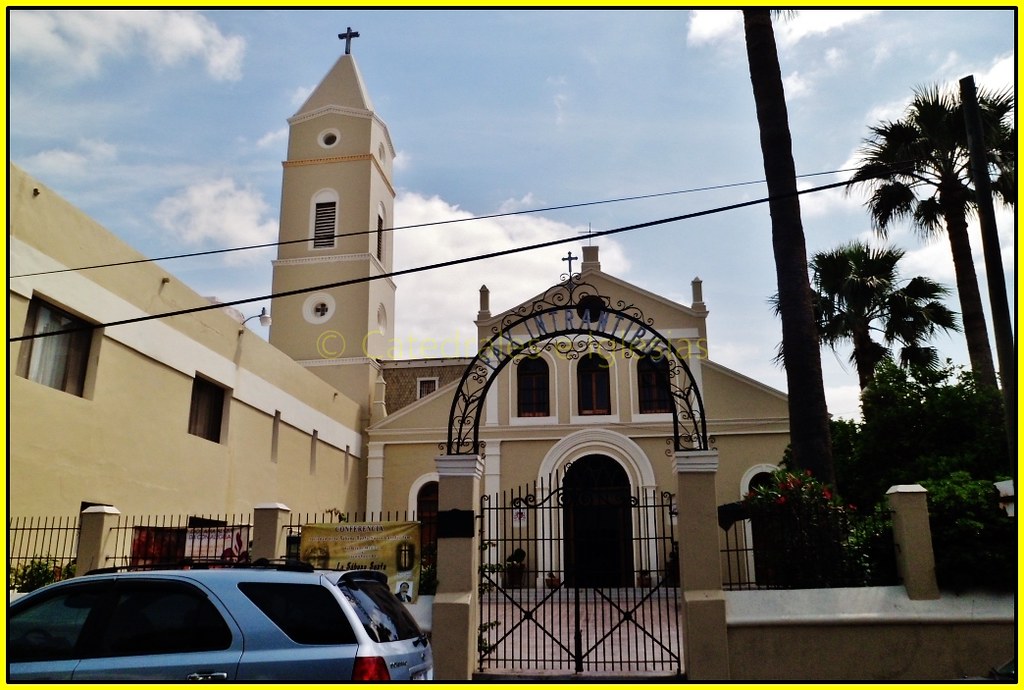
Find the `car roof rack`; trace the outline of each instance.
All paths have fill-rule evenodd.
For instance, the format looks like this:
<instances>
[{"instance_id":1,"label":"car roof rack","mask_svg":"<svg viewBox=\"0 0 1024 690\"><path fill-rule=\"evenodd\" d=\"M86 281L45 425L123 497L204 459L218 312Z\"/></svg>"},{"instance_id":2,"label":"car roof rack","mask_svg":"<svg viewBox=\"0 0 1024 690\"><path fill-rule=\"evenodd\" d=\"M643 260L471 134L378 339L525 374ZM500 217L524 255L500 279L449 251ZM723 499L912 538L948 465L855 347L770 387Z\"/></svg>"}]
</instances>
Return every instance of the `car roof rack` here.
<instances>
[{"instance_id":1,"label":"car roof rack","mask_svg":"<svg viewBox=\"0 0 1024 690\"><path fill-rule=\"evenodd\" d=\"M85 574L108 574L122 572L132 572L166 570L199 570L222 569L260 569L293 572L314 572L312 565L306 562L293 559L272 559L260 558L253 561L235 562L219 560L209 560L187 559L171 563L160 563L113 566L103 567L90 570Z\"/></svg>"}]
</instances>

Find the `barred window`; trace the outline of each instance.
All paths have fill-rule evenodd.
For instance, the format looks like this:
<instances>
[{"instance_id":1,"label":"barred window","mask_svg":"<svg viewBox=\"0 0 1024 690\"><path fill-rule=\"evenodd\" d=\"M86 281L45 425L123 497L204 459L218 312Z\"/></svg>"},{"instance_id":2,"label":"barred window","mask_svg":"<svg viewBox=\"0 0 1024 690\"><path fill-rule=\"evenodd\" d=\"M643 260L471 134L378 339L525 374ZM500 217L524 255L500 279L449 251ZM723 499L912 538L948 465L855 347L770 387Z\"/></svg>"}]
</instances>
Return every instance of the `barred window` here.
<instances>
[{"instance_id":1,"label":"barred window","mask_svg":"<svg viewBox=\"0 0 1024 690\"><path fill-rule=\"evenodd\" d=\"M436 391L438 384L438 378L421 378L417 379L417 399L422 398Z\"/></svg>"}]
</instances>

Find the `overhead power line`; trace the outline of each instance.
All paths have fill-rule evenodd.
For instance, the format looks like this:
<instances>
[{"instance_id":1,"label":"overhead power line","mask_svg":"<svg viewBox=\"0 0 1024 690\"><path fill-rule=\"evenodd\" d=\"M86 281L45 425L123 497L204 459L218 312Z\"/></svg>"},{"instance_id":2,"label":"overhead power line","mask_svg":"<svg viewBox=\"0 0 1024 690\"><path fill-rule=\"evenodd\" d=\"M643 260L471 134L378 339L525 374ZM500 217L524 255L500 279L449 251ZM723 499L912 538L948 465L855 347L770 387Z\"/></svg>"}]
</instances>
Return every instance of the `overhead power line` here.
<instances>
[{"instance_id":1,"label":"overhead power line","mask_svg":"<svg viewBox=\"0 0 1024 690\"><path fill-rule=\"evenodd\" d=\"M99 328L106 328L183 315L277 298L348 286L388 278L392 278L520 253L576 241L580 238L574 236L541 242L529 245L464 257L382 274L317 285L280 292L149 315L43 333L26 335L10 338L8 342L17 342ZM837 182L773 197L765 197L714 208L592 233L592 237L596 238L706 216L765 203L777 199L823 191L848 185L848 182Z\"/></svg>"},{"instance_id":2,"label":"overhead power line","mask_svg":"<svg viewBox=\"0 0 1024 690\"><path fill-rule=\"evenodd\" d=\"M685 194L726 189L765 183L761 180L720 184L674 191L654 193L609 199L498 213L385 228L385 232L443 225L554 211L639 200L643 200ZM21 278L115 267L206 256L276 247L310 242L309 237L292 240L286 240L154 257L20 274L9 276L9 278ZM333 234L332 238L337 239L371 234L378 230L372 229ZM805 178L849 172L855 169L841 169L832 171L811 173L798 176L798 178Z\"/></svg>"}]
</instances>

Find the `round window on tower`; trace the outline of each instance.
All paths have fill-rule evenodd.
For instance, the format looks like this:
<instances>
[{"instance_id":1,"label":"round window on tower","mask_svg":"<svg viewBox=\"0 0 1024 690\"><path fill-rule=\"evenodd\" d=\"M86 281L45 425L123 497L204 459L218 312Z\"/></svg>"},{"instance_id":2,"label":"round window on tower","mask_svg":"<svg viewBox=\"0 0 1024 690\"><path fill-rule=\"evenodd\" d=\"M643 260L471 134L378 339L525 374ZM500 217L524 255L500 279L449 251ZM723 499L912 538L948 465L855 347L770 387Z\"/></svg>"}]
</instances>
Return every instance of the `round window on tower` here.
<instances>
[{"instance_id":1,"label":"round window on tower","mask_svg":"<svg viewBox=\"0 0 1024 690\"><path fill-rule=\"evenodd\" d=\"M336 308L336 303L333 297L326 293L319 292L311 295L304 302L302 311L304 319L311 324L322 324L328 322L334 316L334 312Z\"/></svg>"},{"instance_id":2,"label":"round window on tower","mask_svg":"<svg viewBox=\"0 0 1024 690\"><path fill-rule=\"evenodd\" d=\"M324 148L330 148L336 145L340 139L340 134L338 130L334 129L330 129L322 132L319 136L319 144Z\"/></svg>"}]
</instances>

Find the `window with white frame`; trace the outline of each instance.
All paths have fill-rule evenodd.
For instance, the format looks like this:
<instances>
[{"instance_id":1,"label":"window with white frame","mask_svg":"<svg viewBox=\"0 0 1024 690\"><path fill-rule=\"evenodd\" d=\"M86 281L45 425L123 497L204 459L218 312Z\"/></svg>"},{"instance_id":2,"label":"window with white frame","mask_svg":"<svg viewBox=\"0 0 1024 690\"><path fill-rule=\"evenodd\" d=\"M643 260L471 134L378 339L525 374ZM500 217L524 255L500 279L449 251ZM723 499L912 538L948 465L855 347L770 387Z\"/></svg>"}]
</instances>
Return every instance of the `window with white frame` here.
<instances>
[{"instance_id":1,"label":"window with white frame","mask_svg":"<svg viewBox=\"0 0 1024 690\"><path fill-rule=\"evenodd\" d=\"M548 364L541 357L526 357L520 361L517 367L517 412L519 417L545 417L550 415L549 374Z\"/></svg>"},{"instance_id":2,"label":"window with white frame","mask_svg":"<svg viewBox=\"0 0 1024 690\"><path fill-rule=\"evenodd\" d=\"M577 368L578 397L579 415L607 415L611 413L609 362L597 353L590 353L580 358Z\"/></svg>"},{"instance_id":3,"label":"window with white frame","mask_svg":"<svg viewBox=\"0 0 1024 690\"><path fill-rule=\"evenodd\" d=\"M639 392L638 407L639 413L643 414L652 413L666 413L672 411L672 400L670 386L670 370L667 356L661 350L641 356L637 363L638 394Z\"/></svg>"},{"instance_id":4,"label":"window with white frame","mask_svg":"<svg viewBox=\"0 0 1024 690\"><path fill-rule=\"evenodd\" d=\"M437 376L432 378L417 378L417 399L422 398L436 391L438 386L438 380Z\"/></svg>"},{"instance_id":5,"label":"window with white frame","mask_svg":"<svg viewBox=\"0 0 1024 690\"><path fill-rule=\"evenodd\" d=\"M18 375L55 389L79 396L83 395L92 337L92 325L38 298L33 298L30 304L24 332L25 336L36 336L23 342L19 358Z\"/></svg>"},{"instance_id":6,"label":"window with white frame","mask_svg":"<svg viewBox=\"0 0 1024 690\"><path fill-rule=\"evenodd\" d=\"M316 195L313 200L312 219L312 245L314 249L322 249L335 247L337 231L338 203L337 194L331 190L323 190Z\"/></svg>"}]
</instances>

